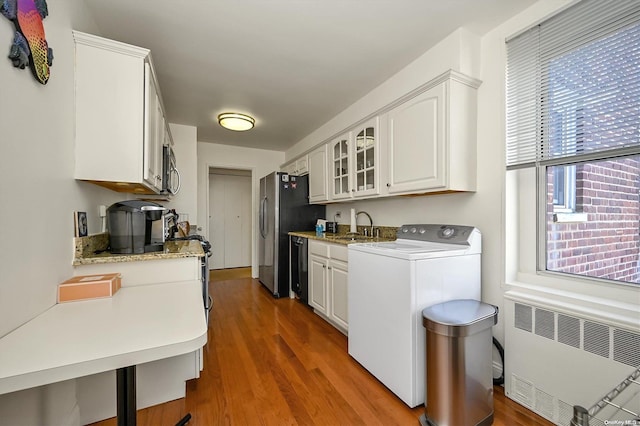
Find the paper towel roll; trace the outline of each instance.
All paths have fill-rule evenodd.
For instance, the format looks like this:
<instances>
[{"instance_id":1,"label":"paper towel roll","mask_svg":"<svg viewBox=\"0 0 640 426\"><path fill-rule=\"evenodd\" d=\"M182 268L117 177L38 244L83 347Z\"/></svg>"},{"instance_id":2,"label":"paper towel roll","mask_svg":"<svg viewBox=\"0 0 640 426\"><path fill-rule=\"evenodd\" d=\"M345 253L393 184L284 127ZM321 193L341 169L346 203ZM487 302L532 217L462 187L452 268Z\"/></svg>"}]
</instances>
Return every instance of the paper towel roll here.
<instances>
[{"instance_id":1,"label":"paper towel roll","mask_svg":"<svg viewBox=\"0 0 640 426\"><path fill-rule=\"evenodd\" d=\"M350 211L350 232L355 233L357 233L356 216L356 212L354 208L353 207Z\"/></svg>"}]
</instances>

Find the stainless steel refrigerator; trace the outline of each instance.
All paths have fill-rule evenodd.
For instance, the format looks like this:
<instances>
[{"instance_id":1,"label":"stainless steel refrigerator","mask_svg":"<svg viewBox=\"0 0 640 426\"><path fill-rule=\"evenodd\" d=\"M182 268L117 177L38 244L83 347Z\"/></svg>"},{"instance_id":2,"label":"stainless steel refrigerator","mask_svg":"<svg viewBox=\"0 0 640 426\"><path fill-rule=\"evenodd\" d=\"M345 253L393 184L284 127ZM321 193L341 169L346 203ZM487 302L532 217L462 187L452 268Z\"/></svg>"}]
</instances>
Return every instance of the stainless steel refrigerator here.
<instances>
[{"instance_id":1,"label":"stainless steel refrigerator","mask_svg":"<svg viewBox=\"0 0 640 426\"><path fill-rule=\"evenodd\" d=\"M325 219L326 206L320 205L310 205L308 199L308 176L294 176L279 172L274 172L260 179L259 242L259 281L276 297L289 296L289 239L288 232L295 231L314 231L317 219Z\"/></svg>"}]
</instances>

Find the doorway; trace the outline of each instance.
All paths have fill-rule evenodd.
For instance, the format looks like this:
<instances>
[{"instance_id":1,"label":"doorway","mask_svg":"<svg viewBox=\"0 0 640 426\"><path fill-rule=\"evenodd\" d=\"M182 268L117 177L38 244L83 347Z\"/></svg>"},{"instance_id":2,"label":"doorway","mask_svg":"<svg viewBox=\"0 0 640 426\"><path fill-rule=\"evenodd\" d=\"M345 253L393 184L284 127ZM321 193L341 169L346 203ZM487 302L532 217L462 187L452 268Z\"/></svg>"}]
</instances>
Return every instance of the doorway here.
<instances>
[{"instance_id":1,"label":"doorway","mask_svg":"<svg viewBox=\"0 0 640 426\"><path fill-rule=\"evenodd\" d=\"M210 269L222 269L246 267L251 265L251 212L252 174L250 170L215 168L209 168L209 240L212 245L212 255L210 263Z\"/></svg>"}]
</instances>

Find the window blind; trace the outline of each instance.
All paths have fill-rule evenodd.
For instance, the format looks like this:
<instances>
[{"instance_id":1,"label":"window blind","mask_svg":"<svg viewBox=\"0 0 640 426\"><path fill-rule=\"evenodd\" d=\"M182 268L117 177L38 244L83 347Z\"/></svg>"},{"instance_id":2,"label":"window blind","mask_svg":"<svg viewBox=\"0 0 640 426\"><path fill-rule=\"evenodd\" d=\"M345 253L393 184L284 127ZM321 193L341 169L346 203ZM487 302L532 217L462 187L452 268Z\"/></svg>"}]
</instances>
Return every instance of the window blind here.
<instances>
[{"instance_id":1,"label":"window blind","mask_svg":"<svg viewBox=\"0 0 640 426\"><path fill-rule=\"evenodd\" d=\"M506 163L508 169L545 165L562 164L630 154L640 152L640 0L583 0L545 21L507 41L507 95L506 128L507 142Z\"/></svg>"}]
</instances>

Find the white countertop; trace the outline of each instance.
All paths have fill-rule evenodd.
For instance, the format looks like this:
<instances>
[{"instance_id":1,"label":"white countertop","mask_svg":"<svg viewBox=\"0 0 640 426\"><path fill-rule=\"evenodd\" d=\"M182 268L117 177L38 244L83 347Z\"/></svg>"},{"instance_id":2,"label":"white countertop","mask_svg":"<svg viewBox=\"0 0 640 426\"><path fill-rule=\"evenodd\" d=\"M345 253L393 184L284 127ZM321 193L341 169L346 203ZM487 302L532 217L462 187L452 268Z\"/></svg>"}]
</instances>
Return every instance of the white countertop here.
<instances>
[{"instance_id":1,"label":"white countertop","mask_svg":"<svg viewBox=\"0 0 640 426\"><path fill-rule=\"evenodd\" d=\"M181 282L129 287L124 287L111 298L80 301L58 304L0 339L0 395L24 389L188 353L197 350L207 343L207 329L203 307L200 281Z\"/></svg>"}]
</instances>

